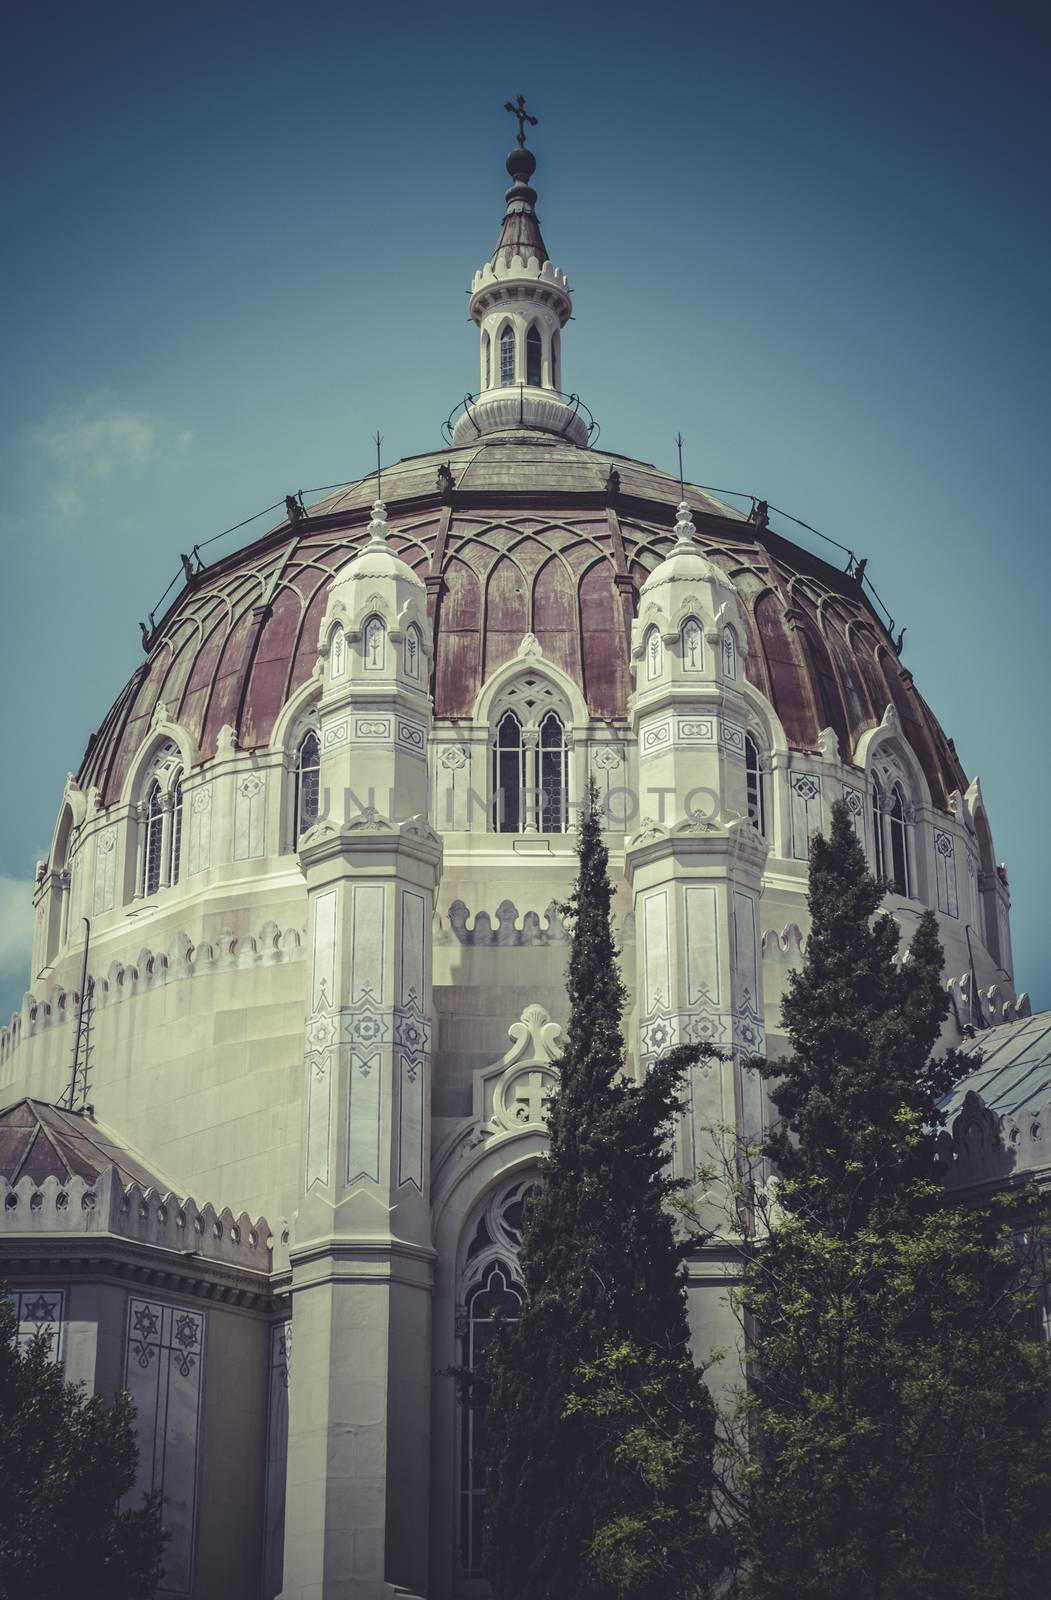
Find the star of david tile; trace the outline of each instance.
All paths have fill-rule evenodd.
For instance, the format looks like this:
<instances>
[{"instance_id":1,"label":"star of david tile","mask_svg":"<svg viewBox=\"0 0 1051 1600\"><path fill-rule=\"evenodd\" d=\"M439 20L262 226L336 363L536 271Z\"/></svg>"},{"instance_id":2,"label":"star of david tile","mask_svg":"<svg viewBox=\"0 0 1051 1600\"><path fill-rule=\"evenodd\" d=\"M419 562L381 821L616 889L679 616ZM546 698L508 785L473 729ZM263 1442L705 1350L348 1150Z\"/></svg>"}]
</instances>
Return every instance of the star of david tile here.
<instances>
[{"instance_id":1,"label":"star of david tile","mask_svg":"<svg viewBox=\"0 0 1051 1600\"><path fill-rule=\"evenodd\" d=\"M174 1334L175 1339L185 1350L198 1344L198 1334L196 1321L189 1313L177 1317Z\"/></svg>"},{"instance_id":2,"label":"star of david tile","mask_svg":"<svg viewBox=\"0 0 1051 1600\"><path fill-rule=\"evenodd\" d=\"M56 1319L57 1311L57 1301L47 1299L44 1294L40 1292L35 1299L24 1306L23 1313L25 1318L39 1325L52 1322Z\"/></svg>"},{"instance_id":3,"label":"star of david tile","mask_svg":"<svg viewBox=\"0 0 1051 1600\"><path fill-rule=\"evenodd\" d=\"M135 1331L141 1335L143 1339L150 1338L157 1330L159 1325L157 1317L148 1306L143 1306L135 1314L133 1320Z\"/></svg>"}]
</instances>

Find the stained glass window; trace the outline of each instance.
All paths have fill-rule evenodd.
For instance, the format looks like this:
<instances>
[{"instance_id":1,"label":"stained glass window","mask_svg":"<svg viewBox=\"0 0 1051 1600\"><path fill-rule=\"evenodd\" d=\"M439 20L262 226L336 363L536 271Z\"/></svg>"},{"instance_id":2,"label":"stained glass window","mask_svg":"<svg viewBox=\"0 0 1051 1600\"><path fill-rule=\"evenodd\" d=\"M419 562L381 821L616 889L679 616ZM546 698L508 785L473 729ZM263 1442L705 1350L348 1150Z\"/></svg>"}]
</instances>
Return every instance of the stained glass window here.
<instances>
[{"instance_id":1,"label":"stained glass window","mask_svg":"<svg viewBox=\"0 0 1051 1600\"><path fill-rule=\"evenodd\" d=\"M160 887L163 835L163 816L160 784L155 780L150 788L145 802L144 841L142 864L142 891L144 895L153 895Z\"/></svg>"}]
</instances>

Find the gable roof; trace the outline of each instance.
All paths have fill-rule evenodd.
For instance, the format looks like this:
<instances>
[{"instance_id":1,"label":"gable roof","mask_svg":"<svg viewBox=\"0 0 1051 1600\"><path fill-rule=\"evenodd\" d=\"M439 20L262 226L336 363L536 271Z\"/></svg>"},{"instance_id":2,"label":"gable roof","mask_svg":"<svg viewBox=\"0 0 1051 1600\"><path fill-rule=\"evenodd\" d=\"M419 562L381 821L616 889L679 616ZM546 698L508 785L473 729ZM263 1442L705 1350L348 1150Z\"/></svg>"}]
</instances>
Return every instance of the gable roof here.
<instances>
[{"instance_id":1,"label":"gable roof","mask_svg":"<svg viewBox=\"0 0 1051 1600\"><path fill-rule=\"evenodd\" d=\"M73 1112L27 1097L0 1111L0 1175L13 1185L26 1176L38 1185L51 1175L63 1183L76 1176L92 1182L111 1166L116 1168L122 1183L167 1191L168 1186L85 1112Z\"/></svg>"}]
</instances>

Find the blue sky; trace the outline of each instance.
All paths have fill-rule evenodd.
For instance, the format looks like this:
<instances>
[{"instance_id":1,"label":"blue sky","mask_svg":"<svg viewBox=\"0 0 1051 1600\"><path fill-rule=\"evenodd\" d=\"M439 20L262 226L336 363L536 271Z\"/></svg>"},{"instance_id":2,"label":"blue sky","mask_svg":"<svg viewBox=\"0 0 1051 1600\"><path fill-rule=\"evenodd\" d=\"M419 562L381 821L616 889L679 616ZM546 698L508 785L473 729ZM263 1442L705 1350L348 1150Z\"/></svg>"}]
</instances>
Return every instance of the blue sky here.
<instances>
[{"instance_id":1,"label":"blue sky","mask_svg":"<svg viewBox=\"0 0 1051 1600\"><path fill-rule=\"evenodd\" d=\"M3 201L8 230L2 327L0 648L7 756L0 769L0 1012L16 1005L24 983L25 890L49 840L65 776L139 656L138 626L191 545L295 490L352 479L367 469L377 427L392 458L436 447L440 422L477 376L475 336L466 319L466 283L496 241L512 125L501 104L523 91L536 111L539 209L549 249L576 286L576 318L564 340L565 376L601 421L603 447L670 466L680 428L693 481L758 493L870 558L869 575L907 632L905 661L988 798L997 853L1011 872L1017 977L1039 1006L1051 1006L1051 862L1041 810L1048 783L1048 245L1047 26L1036 6L776 4L450 6L326 4L38 4L7 13Z\"/></svg>"}]
</instances>

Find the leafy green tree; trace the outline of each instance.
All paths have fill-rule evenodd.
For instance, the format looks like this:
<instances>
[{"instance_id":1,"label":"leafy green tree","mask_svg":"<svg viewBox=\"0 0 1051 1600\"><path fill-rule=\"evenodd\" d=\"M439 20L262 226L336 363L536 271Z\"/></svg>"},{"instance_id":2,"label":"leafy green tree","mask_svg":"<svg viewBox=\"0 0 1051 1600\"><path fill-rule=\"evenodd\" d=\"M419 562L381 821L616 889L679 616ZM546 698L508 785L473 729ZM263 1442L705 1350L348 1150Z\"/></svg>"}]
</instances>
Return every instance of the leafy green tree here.
<instances>
[{"instance_id":1,"label":"leafy green tree","mask_svg":"<svg viewBox=\"0 0 1051 1600\"><path fill-rule=\"evenodd\" d=\"M120 1511L117 1501L133 1487L138 1459L131 1400L124 1394L109 1402L99 1396L86 1397L78 1386L66 1382L50 1353L48 1336L38 1336L22 1349L17 1346L15 1318L9 1300L0 1292L0 1600L150 1600L160 1579L164 1538L157 1497L146 1497L141 1507Z\"/></svg>"},{"instance_id":2,"label":"leafy green tree","mask_svg":"<svg viewBox=\"0 0 1051 1600\"><path fill-rule=\"evenodd\" d=\"M946 1011L936 924L929 912L921 919L906 959L897 962L898 931L891 917L875 915L884 892L870 877L844 805L836 804L829 837L812 844L810 896L812 927L803 969L791 979L782 1014L794 1053L762 1070L776 1080L772 1096L784 1120L765 1149L782 1173L773 1208L759 1191L759 1237L749 1246L738 1302L750 1334L748 1388L728 1437L740 1446L724 1481L736 1507L740 1596L753 1600L1034 1600L1051 1590L1047 1509L1051 1451L1047 1425L1048 1353L1033 1318L1033 1267L1006 1203L978 1209L945 1196L937 1168L938 1097L963 1071L955 1056L931 1057Z\"/></svg>"},{"instance_id":3,"label":"leafy green tree","mask_svg":"<svg viewBox=\"0 0 1051 1600\"><path fill-rule=\"evenodd\" d=\"M501 1325L487 1367L487 1455L486 1568L498 1600L576 1600L616 1595L666 1600L695 1591L705 1566L714 1412L701 1374L689 1359L682 1252L666 1202L677 1186L667 1171L667 1148L685 1061L697 1052L673 1052L637 1084L626 1078L621 1018L625 998L611 932L611 888L593 789L578 831L579 872L571 899L572 949L568 972L569 1016L558 1087L549 1105L550 1149L526 1208L521 1263L527 1296L519 1321ZM681 1420L676 1445L663 1465L651 1457L647 1470L617 1447L601 1363L620 1363L635 1403L661 1418ZM705 1535L689 1541L689 1559L671 1548L662 1556L646 1528L680 1514Z\"/></svg>"}]
</instances>

